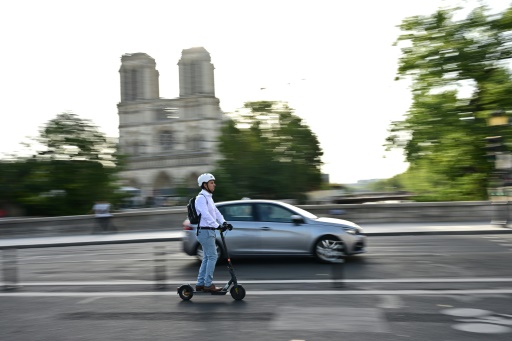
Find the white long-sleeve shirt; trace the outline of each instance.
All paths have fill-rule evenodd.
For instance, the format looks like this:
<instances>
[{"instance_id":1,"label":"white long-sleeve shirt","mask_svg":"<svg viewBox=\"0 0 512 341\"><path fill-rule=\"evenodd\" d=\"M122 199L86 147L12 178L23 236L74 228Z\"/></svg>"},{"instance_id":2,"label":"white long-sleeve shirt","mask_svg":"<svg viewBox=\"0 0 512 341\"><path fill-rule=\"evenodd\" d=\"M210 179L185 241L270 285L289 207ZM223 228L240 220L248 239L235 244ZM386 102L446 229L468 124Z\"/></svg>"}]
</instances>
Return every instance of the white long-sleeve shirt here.
<instances>
[{"instance_id":1,"label":"white long-sleeve shirt","mask_svg":"<svg viewBox=\"0 0 512 341\"><path fill-rule=\"evenodd\" d=\"M212 194L207 191L203 189L197 196L195 203L196 210L198 215L201 215L200 224L201 227L217 227L225 222L224 218L215 205L213 201Z\"/></svg>"}]
</instances>

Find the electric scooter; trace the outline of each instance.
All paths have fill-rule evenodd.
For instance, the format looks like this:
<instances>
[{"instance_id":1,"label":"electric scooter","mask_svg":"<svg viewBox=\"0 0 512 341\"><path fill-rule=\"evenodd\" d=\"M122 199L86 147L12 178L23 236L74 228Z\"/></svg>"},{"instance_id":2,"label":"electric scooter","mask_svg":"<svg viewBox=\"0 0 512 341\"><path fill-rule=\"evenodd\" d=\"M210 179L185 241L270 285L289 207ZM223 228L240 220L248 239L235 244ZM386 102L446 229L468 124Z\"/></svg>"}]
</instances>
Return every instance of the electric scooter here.
<instances>
[{"instance_id":1,"label":"electric scooter","mask_svg":"<svg viewBox=\"0 0 512 341\"><path fill-rule=\"evenodd\" d=\"M243 300L245 296L246 292L242 285L238 284L234 269L232 265L226 244L225 239L222 228L215 228L220 231L220 233L223 246L225 252L225 256L227 263L227 267L230 274L231 278L220 291L204 292L206 291L195 291L193 287L189 284L184 284L177 288L177 292L182 300L187 301L191 299L195 295L226 295L228 290L233 299L238 300Z\"/></svg>"}]
</instances>

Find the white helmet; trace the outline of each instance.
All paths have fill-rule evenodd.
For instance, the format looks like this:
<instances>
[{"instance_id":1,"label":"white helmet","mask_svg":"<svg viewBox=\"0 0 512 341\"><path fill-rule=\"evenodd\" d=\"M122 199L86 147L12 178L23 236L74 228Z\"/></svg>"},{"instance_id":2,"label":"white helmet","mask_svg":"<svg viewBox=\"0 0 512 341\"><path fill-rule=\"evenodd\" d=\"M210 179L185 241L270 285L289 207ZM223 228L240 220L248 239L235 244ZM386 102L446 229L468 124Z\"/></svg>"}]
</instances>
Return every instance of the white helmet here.
<instances>
[{"instance_id":1,"label":"white helmet","mask_svg":"<svg viewBox=\"0 0 512 341\"><path fill-rule=\"evenodd\" d=\"M212 174L208 173L203 173L205 174L201 174L198 178L198 186L201 187L204 182L207 182L211 180L215 180L215 178Z\"/></svg>"}]
</instances>

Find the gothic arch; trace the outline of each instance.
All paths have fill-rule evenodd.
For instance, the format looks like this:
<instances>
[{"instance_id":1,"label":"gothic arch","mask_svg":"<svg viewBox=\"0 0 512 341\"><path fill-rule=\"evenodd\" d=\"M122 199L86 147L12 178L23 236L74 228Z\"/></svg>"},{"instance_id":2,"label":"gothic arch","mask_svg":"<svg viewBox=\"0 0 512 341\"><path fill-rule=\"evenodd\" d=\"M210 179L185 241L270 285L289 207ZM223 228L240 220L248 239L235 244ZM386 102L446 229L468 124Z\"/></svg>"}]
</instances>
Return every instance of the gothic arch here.
<instances>
[{"instance_id":1,"label":"gothic arch","mask_svg":"<svg viewBox=\"0 0 512 341\"><path fill-rule=\"evenodd\" d=\"M160 171L156 176L154 180L153 185L154 195L157 196L167 196L171 195L172 189L173 188L172 183L173 182L171 177L164 171Z\"/></svg>"}]
</instances>

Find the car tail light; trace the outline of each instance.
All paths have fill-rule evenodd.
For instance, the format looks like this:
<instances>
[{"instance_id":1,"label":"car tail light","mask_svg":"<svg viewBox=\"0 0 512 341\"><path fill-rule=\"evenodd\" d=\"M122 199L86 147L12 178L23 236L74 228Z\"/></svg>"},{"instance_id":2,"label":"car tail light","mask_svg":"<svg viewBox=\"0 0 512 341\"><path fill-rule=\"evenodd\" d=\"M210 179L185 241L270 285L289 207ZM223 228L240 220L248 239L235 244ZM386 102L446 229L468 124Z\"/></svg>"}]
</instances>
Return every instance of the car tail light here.
<instances>
[{"instance_id":1,"label":"car tail light","mask_svg":"<svg viewBox=\"0 0 512 341\"><path fill-rule=\"evenodd\" d=\"M188 231L194 230L194 227L190 224L189 220L185 220L183 223L183 230Z\"/></svg>"}]
</instances>

